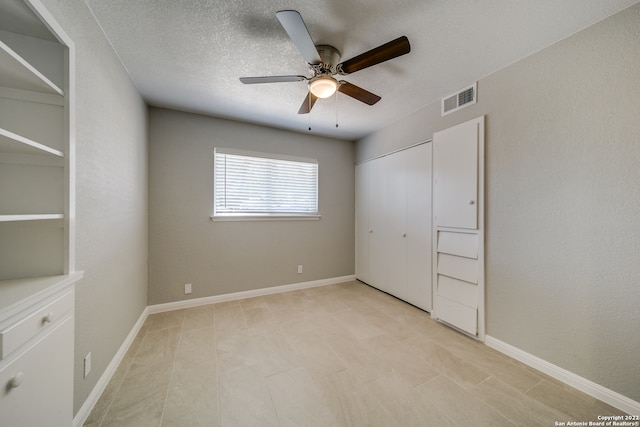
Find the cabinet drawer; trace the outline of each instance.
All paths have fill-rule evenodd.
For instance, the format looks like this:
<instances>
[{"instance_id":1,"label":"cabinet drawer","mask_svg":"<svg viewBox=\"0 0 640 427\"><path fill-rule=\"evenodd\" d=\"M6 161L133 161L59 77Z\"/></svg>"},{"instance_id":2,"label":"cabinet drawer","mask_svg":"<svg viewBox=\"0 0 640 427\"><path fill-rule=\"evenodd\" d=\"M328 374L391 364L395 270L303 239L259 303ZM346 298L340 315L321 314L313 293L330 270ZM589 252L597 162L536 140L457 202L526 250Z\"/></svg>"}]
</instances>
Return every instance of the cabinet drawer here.
<instances>
[{"instance_id":1,"label":"cabinet drawer","mask_svg":"<svg viewBox=\"0 0 640 427\"><path fill-rule=\"evenodd\" d=\"M74 304L74 300L73 293L70 292L47 304L15 323L8 326L0 331L0 360L5 358L23 344L54 323L59 318L72 311Z\"/></svg>"},{"instance_id":2,"label":"cabinet drawer","mask_svg":"<svg viewBox=\"0 0 640 427\"><path fill-rule=\"evenodd\" d=\"M478 283L478 269L479 267L478 260L474 259L455 256L439 253L438 256L437 269L437 273L472 283Z\"/></svg>"},{"instance_id":3,"label":"cabinet drawer","mask_svg":"<svg viewBox=\"0 0 640 427\"><path fill-rule=\"evenodd\" d=\"M438 319L458 328L472 335L477 335L477 309L473 308L467 306L451 300L445 297L437 295L436 298L436 315Z\"/></svg>"},{"instance_id":4,"label":"cabinet drawer","mask_svg":"<svg viewBox=\"0 0 640 427\"><path fill-rule=\"evenodd\" d=\"M438 275L437 290L438 295L446 297L449 299L476 309L478 305L478 285L462 281L445 276Z\"/></svg>"},{"instance_id":5,"label":"cabinet drawer","mask_svg":"<svg viewBox=\"0 0 640 427\"><path fill-rule=\"evenodd\" d=\"M449 232L440 231L438 234L437 252L443 253L476 259L478 258L478 235L469 233Z\"/></svg>"}]
</instances>

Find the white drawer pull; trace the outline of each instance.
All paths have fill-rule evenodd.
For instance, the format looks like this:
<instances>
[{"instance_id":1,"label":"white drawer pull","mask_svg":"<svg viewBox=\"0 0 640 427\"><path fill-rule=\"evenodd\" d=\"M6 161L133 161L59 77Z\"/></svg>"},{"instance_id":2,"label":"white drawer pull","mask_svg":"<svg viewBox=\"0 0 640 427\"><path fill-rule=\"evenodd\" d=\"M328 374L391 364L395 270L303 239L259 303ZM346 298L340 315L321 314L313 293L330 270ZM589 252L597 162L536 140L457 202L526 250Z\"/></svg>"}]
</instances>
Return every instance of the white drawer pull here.
<instances>
[{"instance_id":1,"label":"white drawer pull","mask_svg":"<svg viewBox=\"0 0 640 427\"><path fill-rule=\"evenodd\" d=\"M24 375L22 372L18 372L9 382L8 384L8 388L11 389L19 387L22 383Z\"/></svg>"},{"instance_id":2,"label":"white drawer pull","mask_svg":"<svg viewBox=\"0 0 640 427\"><path fill-rule=\"evenodd\" d=\"M46 316L43 317L42 322L43 324L47 324L52 322L53 320L53 312L49 312Z\"/></svg>"}]
</instances>

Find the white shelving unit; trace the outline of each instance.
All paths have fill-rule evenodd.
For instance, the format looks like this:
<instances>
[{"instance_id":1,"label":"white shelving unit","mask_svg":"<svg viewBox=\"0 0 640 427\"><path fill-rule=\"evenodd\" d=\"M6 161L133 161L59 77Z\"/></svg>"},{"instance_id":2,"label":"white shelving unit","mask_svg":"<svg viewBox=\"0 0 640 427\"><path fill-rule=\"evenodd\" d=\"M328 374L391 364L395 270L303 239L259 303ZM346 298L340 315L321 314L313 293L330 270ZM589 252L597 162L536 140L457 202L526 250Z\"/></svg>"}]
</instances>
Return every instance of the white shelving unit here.
<instances>
[{"instance_id":1,"label":"white shelving unit","mask_svg":"<svg viewBox=\"0 0 640 427\"><path fill-rule=\"evenodd\" d=\"M38 0L3 0L0 4L0 391L0 412L6 425L71 425L73 416L74 283L82 278L82 272L75 272L74 257L75 177L73 72L74 54L73 43Z\"/></svg>"},{"instance_id":2,"label":"white shelving unit","mask_svg":"<svg viewBox=\"0 0 640 427\"><path fill-rule=\"evenodd\" d=\"M74 173L72 67L73 43L38 1L9 0L0 16L0 92L0 296L3 281L32 277L68 275L74 271L73 241Z\"/></svg>"}]
</instances>

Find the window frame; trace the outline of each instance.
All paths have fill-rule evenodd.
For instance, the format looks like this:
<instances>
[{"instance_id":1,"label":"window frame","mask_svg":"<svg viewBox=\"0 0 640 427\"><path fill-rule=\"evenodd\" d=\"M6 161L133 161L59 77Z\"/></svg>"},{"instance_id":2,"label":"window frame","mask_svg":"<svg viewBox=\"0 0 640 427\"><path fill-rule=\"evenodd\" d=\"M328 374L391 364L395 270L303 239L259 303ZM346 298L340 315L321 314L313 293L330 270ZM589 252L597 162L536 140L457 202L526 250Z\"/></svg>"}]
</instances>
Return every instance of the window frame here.
<instances>
[{"instance_id":1,"label":"window frame","mask_svg":"<svg viewBox=\"0 0 640 427\"><path fill-rule=\"evenodd\" d=\"M319 182L320 171L319 162L317 159L271 153L260 152L231 148L219 147L215 147L213 151L213 170L212 212L210 216L212 221L259 221L282 220L317 220L321 219L320 211ZM220 213L216 211L216 154L226 154L258 158L316 164L316 188L315 192L316 200L316 213L287 212L271 213L250 213L246 212L230 213L228 212Z\"/></svg>"}]
</instances>

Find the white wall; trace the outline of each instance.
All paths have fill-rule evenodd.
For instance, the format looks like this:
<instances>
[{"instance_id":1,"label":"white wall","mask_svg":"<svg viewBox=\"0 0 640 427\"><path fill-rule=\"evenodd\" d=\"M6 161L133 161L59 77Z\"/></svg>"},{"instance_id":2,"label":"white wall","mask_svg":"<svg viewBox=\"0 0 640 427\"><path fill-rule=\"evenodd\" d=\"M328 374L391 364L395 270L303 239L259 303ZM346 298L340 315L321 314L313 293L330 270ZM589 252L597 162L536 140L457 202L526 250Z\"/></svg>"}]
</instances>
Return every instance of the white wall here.
<instances>
[{"instance_id":1,"label":"white wall","mask_svg":"<svg viewBox=\"0 0 640 427\"><path fill-rule=\"evenodd\" d=\"M150 165L149 216L149 304L154 304L337 277L354 274L354 147L352 142L314 136L152 107L149 114ZM319 159L319 209L322 217L319 221L305 220L212 222L213 176L213 147L233 148ZM184 283L193 283L193 294L183 295ZM303 274L297 274L297 265L303 265Z\"/></svg>"},{"instance_id":2,"label":"white wall","mask_svg":"<svg viewBox=\"0 0 640 427\"><path fill-rule=\"evenodd\" d=\"M478 82L478 103L441 119L438 101L356 144L356 156L359 161L431 137L434 132L478 116L486 114L486 268L487 334L640 402L640 333L640 260L640 3Z\"/></svg>"},{"instance_id":3,"label":"white wall","mask_svg":"<svg viewBox=\"0 0 640 427\"><path fill-rule=\"evenodd\" d=\"M74 41L76 46L76 74L77 222L76 269L85 271L84 279L78 283L76 296L75 379L74 414L78 411L146 306L147 295L147 108L117 57L82 0L41 0L44 5ZM92 352L92 371L88 378L83 379L83 359L87 352Z\"/></svg>"}]
</instances>

